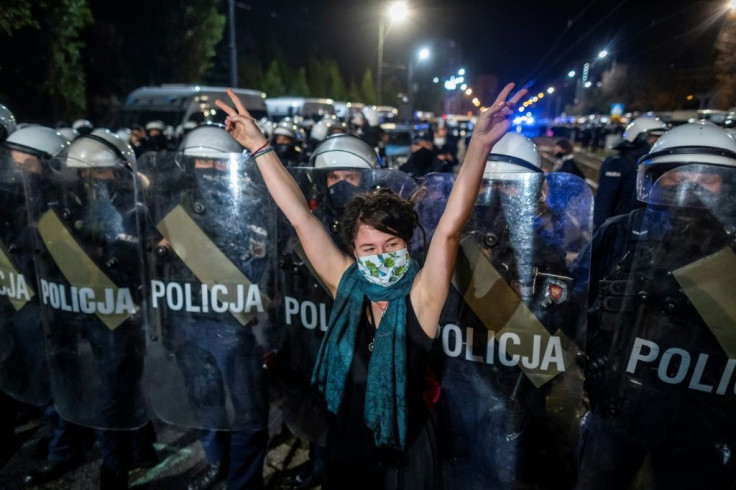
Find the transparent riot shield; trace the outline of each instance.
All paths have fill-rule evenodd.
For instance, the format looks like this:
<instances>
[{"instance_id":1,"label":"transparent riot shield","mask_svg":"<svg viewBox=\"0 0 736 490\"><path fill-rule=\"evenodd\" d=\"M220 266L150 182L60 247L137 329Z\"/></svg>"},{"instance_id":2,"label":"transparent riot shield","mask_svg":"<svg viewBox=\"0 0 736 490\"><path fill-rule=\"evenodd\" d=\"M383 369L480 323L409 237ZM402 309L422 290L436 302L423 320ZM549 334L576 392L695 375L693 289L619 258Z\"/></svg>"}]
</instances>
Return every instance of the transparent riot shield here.
<instances>
[{"instance_id":1,"label":"transparent riot shield","mask_svg":"<svg viewBox=\"0 0 736 490\"><path fill-rule=\"evenodd\" d=\"M149 417L141 386L145 344L144 332L143 259L138 216L144 212L136 191L144 180L131 166L109 161L102 163L80 160L64 152L42 168L40 184L28 187L27 199L32 223L37 232L37 249L35 257L42 320L48 335L48 357L52 396L57 410L62 417L77 424L102 429L133 429L143 426Z\"/></svg>"},{"instance_id":2,"label":"transparent riot shield","mask_svg":"<svg viewBox=\"0 0 736 490\"><path fill-rule=\"evenodd\" d=\"M652 488L729 488L736 474L733 456L736 446L736 392L733 373L736 366L736 216L736 169L711 165L691 165L668 169L643 184L647 207L631 213L617 239L626 240L627 249L614 269L600 282L597 309L600 332L610 334L610 348L591 396L594 411L585 417L580 488L610 488L627 485L645 465L646 460L651 462L640 477Z\"/></svg>"},{"instance_id":3,"label":"transparent riot shield","mask_svg":"<svg viewBox=\"0 0 736 490\"><path fill-rule=\"evenodd\" d=\"M329 291L319 278L307 258L294 230L284 216L280 213L279 233L279 282L283 295L283 303L279 313L280 322L285 326L285 334L279 347L272 370L281 389L285 423L294 434L305 440L325 444L327 420L322 397L310 383L318 351L329 321L333 299ZM357 193L387 188L407 199L417 187L411 176L395 170L379 170L291 168L290 172L303 191L315 214L322 222L340 248L350 254L349 246L345 244L340 236L341 228L340 218L348 201Z\"/></svg>"},{"instance_id":4,"label":"transparent riot shield","mask_svg":"<svg viewBox=\"0 0 736 490\"><path fill-rule=\"evenodd\" d=\"M153 410L163 420L180 426L222 430L245 430L263 428L267 424L268 404L263 365L264 355L273 350L277 335L271 315L275 300L274 275L276 254L275 207L253 162L242 155L213 152L204 156L169 153L149 153L142 157L151 185L147 197L149 219L144 229L148 253L150 326L147 347L146 385Z\"/></svg>"},{"instance_id":5,"label":"transparent riot shield","mask_svg":"<svg viewBox=\"0 0 736 490\"><path fill-rule=\"evenodd\" d=\"M574 455L579 417L583 414L583 374L576 361L584 342L585 310L588 286L589 254L586 250L591 238L592 196L587 184L570 174L498 174L497 178L484 181L472 215L462 237L450 294L440 319L442 354L438 373L441 385L438 407L439 443L447 487L470 489L503 488L570 488L574 483ZM428 200L418 206L421 221L432 230L444 208L454 175L434 174L426 177Z\"/></svg>"},{"instance_id":6,"label":"transparent riot shield","mask_svg":"<svg viewBox=\"0 0 736 490\"><path fill-rule=\"evenodd\" d=\"M51 401L46 356L45 338L41 321L35 270L33 261L35 247L34 228L29 225L24 186L24 171L29 188L36 189L40 180L41 161L37 158L19 151L0 150L0 388L18 400L33 405L44 405Z\"/></svg>"}]
</instances>

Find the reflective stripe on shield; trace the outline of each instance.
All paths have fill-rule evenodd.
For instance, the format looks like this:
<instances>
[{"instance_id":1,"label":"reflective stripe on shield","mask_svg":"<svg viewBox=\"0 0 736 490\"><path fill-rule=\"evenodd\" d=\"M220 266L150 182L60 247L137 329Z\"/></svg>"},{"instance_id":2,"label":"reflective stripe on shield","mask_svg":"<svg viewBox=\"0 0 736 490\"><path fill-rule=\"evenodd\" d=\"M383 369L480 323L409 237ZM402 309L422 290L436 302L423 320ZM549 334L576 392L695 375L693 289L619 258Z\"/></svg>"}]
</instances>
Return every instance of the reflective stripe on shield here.
<instances>
[{"instance_id":1,"label":"reflective stripe on shield","mask_svg":"<svg viewBox=\"0 0 736 490\"><path fill-rule=\"evenodd\" d=\"M12 304L16 311L21 309L36 294L15 266L7 253L6 248L1 239L0 241L0 288L4 291L16 290L18 285L22 283L26 289L25 294L21 294L26 298L20 298L21 292L17 291L16 297L12 297L6 293L4 294L8 297L8 301ZM12 284L15 278L16 284Z\"/></svg>"},{"instance_id":2,"label":"reflective stripe on shield","mask_svg":"<svg viewBox=\"0 0 736 490\"><path fill-rule=\"evenodd\" d=\"M79 288L83 287L92 289L95 297L105 297L107 292L112 291L113 297L117 297L118 288L85 252L65 227L54 211L47 211L37 224L40 236L58 267L71 286ZM95 314L110 330L114 330L129 318L133 313L104 314L97 310Z\"/></svg>"},{"instance_id":3,"label":"reflective stripe on shield","mask_svg":"<svg viewBox=\"0 0 736 490\"><path fill-rule=\"evenodd\" d=\"M549 345L550 333L535 316L483 255L481 250L471 237L466 237L461 240L459 255L453 279L453 284L463 296L466 303L489 330L494 331L497 337L506 332L514 332L522 339L518 346L510 342L507 347L509 354L531 357L535 335L542 339L542 345ZM531 369L520 363L519 367L537 388L550 381L563 372L552 363L548 366L541 365L537 368ZM564 367L566 371L574 362L577 347L559 330L554 334L561 338Z\"/></svg>"},{"instance_id":4,"label":"reflective stripe on shield","mask_svg":"<svg viewBox=\"0 0 736 490\"><path fill-rule=\"evenodd\" d=\"M210 289L217 285L224 285L227 292L222 294L223 300L229 303L237 301L236 285L243 285L248 289L252 283L228 258L206 234L198 227L196 223L187 213L182 206L178 205L168 214L161 221L157 226L158 230L170 244L173 250L198 279ZM234 312L229 307L228 310L239 323L244 326L255 316L255 312ZM269 308L271 300L261 292L264 311Z\"/></svg>"},{"instance_id":5,"label":"reflective stripe on shield","mask_svg":"<svg viewBox=\"0 0 736 490\"><path fill-rule=\"evenodd\" d=\"M736 331L733 327L736 322L736 271L736 256L730 248L726 247L715 253L673 271L675 277L685 294L692 303L705 323L716 338L721 346L730 358L736 358Z\"/></svg>"}]
</instances>

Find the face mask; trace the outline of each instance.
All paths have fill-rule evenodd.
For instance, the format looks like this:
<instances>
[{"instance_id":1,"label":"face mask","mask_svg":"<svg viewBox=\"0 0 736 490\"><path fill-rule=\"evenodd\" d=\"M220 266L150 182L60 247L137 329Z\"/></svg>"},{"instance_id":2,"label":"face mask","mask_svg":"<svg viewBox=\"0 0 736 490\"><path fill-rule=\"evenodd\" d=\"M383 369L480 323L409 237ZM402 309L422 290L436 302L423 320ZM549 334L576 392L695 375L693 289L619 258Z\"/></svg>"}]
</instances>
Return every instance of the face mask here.
<instances>
[{"instance_id":1,"label":"face mask","mask_svg":"<svg viewBox=\"0 0 736 490\"><path fill-rule=\"evenodd\" d=\"M434 139L434 144L435 146L440 147L444 146L446 142L446 138L442 137L437 137L435 138Z\"/></svg>"},{"instance_id":2,"label":"face mask","mask_svg":"<svg viewBox=\"0 0 736 490\"><path fill-rule=\"evenodd\" d=\"M290 144L277 144L274 148L276 154L281 158L285 157L284 156L289 154L292 150L293 146Z\"/></svg>"},{"instance_id":3,"label":"face mask","mask_svg":"<svg viewBox=\"0 0 736 490\"><path fill-rule=\"evenodd\" d=\"M388 287L399 281L407 271L410 258L407 247L399 250L376 255L364 256L360 256L356 258L358 268L368 282L384 287Z\"/></svg>"},{"instance_id":4,"label":"face mask","mask_svg":"<svg viewBox=\"0 0 736 490\"><path fill-rule=\"evenodd\" d=\"M343 180L332 185L329 189L329 194L330 200L334 208L338 210L343 210L358 191L358 188L348 182Z\"/></svg>"}]
</instances>

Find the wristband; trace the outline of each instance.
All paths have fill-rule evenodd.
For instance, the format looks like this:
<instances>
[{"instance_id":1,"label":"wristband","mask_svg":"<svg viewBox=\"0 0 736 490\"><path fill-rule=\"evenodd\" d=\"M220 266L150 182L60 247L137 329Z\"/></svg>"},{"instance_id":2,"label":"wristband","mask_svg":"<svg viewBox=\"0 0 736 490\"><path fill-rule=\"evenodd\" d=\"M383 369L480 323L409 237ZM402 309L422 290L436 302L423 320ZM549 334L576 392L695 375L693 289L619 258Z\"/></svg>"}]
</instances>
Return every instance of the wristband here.
<instances>
[{"instance_id":1,"label":"wristband","mask_svg":"<svg viewBox=\"0 0 736 490\"><path fill-rule=\"evenodd\" d=\"M253 155L254 160L255 159L270 152L274 151L273 147L268 147L268 148L261 150Z\"/></svg>"},{"instance_id":2,"label":"wristband","mask_svg":"<svg viewBox=\"0 0 736 490\"><path fill-rule=\"evenodd\" d=\"M250 153L255 156L258 152L259 152L265 148L269 146L269 142L267 140L266 143L258 149Z\"/></svg>"}]
</instances>

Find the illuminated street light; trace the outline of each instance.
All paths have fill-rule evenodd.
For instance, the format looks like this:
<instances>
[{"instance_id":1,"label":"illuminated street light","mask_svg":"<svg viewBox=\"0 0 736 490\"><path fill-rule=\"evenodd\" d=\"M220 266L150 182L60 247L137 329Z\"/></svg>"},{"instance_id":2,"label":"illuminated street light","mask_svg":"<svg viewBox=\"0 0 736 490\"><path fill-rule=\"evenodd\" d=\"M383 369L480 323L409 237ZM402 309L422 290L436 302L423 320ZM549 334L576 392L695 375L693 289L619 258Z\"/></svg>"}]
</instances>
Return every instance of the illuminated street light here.
<instances>
[{"instance_id":1,"label":"illuminated street light","mask_svg":"<svg viewBox=\"0 0 736 490\"><path fill-rule=\"evenodd\" d=\"M520 107L518 108L519 112L524 112L525 108L526 107Z\"/></svg>"},{"instance_id":2,"label":"illuminated street light","mask_svg":"<svg viewBox=\"0 0 736 490\"><path fill-rule=\"evenodd\" d=\"M466 72L464 68L462 68L458 70L458 75L463 76L464 76Z\"/></svg>"},{"instance_id":3,"label":"illuminated street light","mask_svg":"<svg viewBox=\"0 0 736 490\"><path fill-rule=\"evenodd\" d=\"M585 88L590 88L592 86L592 82L591 81L587 81L584 85Z\"/></svg>"},{"instance_id":4,"label":"illuminated street light","mask_svg":"<svg viewBox=\"0 0 736 490\"><path fill-rule=\"evenodd\" d=\"M430 58L432 52L426 47L419 50L416 54L416 60L414 57L410 57L407 66L407 93L409 100L409 104L410 110L413 106L414 100L414 85L413 80L414 72L417 63L420 63Z\"/></svg>"},{"instance_id":5,"label":"illuminated street light","mask_svg":"<svg viewBox=\"0 0 736 490\"><path fill-rule=\"evenodd\" d=\"M576 73L574 70L572 70L568 72L568 77L571 78L575 77Z\"/></svg>"},{"instance_id":6,"label":"illuminated street light","mask_svg":"<svg viewBox=\"0 0 736 490\"><path fill-rule=\"evenodd\" d=\"M691 101L689 100L693 100L694 96L692 95L688 95L686 98L686 100ZM736 2L736 0L733 1Z\"/></svg>"},{"instance_id":7,"label":"illuminated street light","mask_svg":"<svg viewBox=\"0 0 736 490\"><path fill-rule=\"evenodd\" d=\"M406 2L402 1L396 1L389 5L388 12L389 17L394 21L402 21L408 16L409 12L409 8Z\"/></svg>"},{"instance_id":8,"label":"illuminated street light","mask_svg":"<svg viewBox=\"0 0 736 490\"><path fill-rule=\"evenodd\" d=\"M438 82L439 84L439 79L438 77L434 77L433 79L433 83L437 84Z\"/></svg>"},{"instance_id":9,"label":"illuminated street light","mask_svg":"<svg viewBox=\"0 0 736 490\"><path fill-rule=\"evenodd\" d=\"M545 95L543 95L545 94L540 92L538 95L539 100L540 99L544 98Z\"/></svg>"},{"instance_id":10,"label":"illuminated street light","mask_svg":"<svg viewBox=\"0 0 736 490\"><path fill-rule=\"evenodd\" d=\"M547 94L551 94L554 93L555 89L554 87L549 87L547 90Z\"/></svg>"},{"instance_id":11,"label":"illuminated street light","mask_svg":"<svg viewBox=\"0 0 736 490\"><path fill-rule=\"evenodd\" d=\"M465 94L469 96L470 95L472 95L472 90L471 88L467 88L465 91Z\"/></svg>"},{"instance_id":12,"label":"illuminated street light","mask_svg":"<svg viewBox=\"0 0 736 490\"><path fill-rule=\"evenodd\" d=\"M599 52L598 57L598 58L602 59L605 58L609 54L607 50L603 50Z\"/></svg>"},{"instance_id":13,"label":"illuminated street light","mask_svg":"<svg viewBox=\"0 0 736 490\"><path fill-rule=\"evenodd\" d=\"M467 84L465 84L463 83L460 88L462 89L460 90L466 90L467 88Z\"/></svg>"},{"instance_id":14,"label":"illuminated street light","mask_svg":"<svg viewBox=\"0 0 736 490\"><path fill-rule=\"evenodd\" d=\"M538 97L533 97L532 100L532 102L536 103L538 101Z\"/></svg>"}]
</instances>

